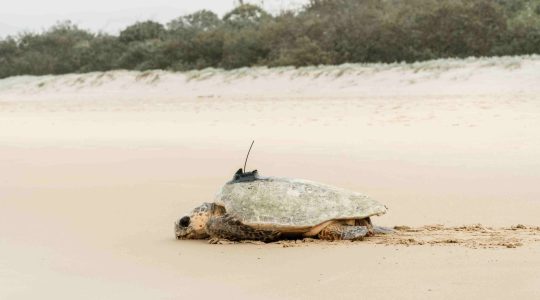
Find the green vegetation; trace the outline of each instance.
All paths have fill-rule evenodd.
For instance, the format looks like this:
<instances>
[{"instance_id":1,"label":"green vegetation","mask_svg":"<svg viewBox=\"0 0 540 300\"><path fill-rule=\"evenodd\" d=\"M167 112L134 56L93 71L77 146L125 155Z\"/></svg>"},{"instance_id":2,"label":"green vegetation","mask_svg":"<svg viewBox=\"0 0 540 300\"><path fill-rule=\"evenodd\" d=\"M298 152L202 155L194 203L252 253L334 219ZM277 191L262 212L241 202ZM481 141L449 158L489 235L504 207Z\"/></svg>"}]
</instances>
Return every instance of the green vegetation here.
<instances>
[{"instance_id":1,"label":"green vegetation","mask_svg":"<svg viewBox=\"0 0 540 300\"><path fill-rule=\"evenodd\" d=\"M16 75L31 74L35 75L98 71L117 69L147 70L152 69L183 70L201 69L211 67L228 69L259 65L274 66L297 66L367 62L406 62L453 57L516 55L540 53L540 0L312 0L309 4L299 11L287 11L274 16L251 4L241 5L220 18L212 12L205 10L175 19L165 25L153 21L139 22L124 29L118 36L92 33L81 29L69 22L60 23L41 34L26 33L0 40L0 78Z\"/></svg>"}]
</instances>

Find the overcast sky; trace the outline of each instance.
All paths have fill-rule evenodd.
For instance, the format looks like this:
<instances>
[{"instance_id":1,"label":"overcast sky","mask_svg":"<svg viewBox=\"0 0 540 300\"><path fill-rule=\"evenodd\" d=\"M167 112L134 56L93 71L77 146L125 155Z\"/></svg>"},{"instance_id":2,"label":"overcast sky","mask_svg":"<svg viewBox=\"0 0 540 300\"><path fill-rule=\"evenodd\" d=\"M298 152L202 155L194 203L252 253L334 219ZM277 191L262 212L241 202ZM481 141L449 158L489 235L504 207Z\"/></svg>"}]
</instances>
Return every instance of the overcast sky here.
<instances>
[{"instance_id":1,"label":"overcast sky","mask_svg":"<svg viewBox=\"0 0 540 300\"><path fill-rule=\"evenodd\" d=\"M101 31L115 33L134 22L150 19L164 23L176 17L202 9L209 9L221 15L233 8L237 1L231 0L84 0L0 0L0 36L13 35L24 30L38 32L49 27L60 20L71 20L82 28L89 29L96 32ZM291 7L297 7L308 2L308 0L246 0L245 2L261 4L269 11L274 12Z\"/></svg>"}]
</instances>

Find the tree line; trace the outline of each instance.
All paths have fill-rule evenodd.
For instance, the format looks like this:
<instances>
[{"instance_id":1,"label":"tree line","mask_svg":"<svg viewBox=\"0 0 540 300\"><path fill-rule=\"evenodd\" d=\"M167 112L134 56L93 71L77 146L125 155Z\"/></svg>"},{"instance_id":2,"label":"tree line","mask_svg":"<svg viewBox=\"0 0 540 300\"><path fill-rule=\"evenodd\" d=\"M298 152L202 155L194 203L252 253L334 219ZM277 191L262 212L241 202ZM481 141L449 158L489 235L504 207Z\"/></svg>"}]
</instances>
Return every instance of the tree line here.
<instances>
[{"instance_id":1,"label":"tree line","mask_svg":"<svg viewBox=\"0 0 540 300\"><path fill-rule=\"evenodd\" d=\"M252 66L297 66L369 62L408 62L451 57L516 55L540 53L540 0L312 0L298 11L284 11L274 16L256 5L242 4L221 17L210 11L203 10L177 18L164 25L153 21L138 22L124 29L117 35L90 32L79 28L70 22L61 22L41 33L26 32L0 40L0 78L28 74L36 75L99 71L118 69L141 70L155 69L178 70L200 69L209 67L229 69Z\"/></svg>"}]
</instances>

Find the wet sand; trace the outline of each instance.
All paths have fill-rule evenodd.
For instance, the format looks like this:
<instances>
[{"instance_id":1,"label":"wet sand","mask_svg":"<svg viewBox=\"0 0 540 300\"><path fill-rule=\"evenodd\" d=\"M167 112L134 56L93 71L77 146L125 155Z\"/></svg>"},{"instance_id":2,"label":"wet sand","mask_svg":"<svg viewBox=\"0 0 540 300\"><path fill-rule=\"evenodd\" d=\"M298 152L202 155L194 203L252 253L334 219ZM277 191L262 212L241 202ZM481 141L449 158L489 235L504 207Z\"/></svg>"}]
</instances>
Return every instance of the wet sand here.
<instances>
[{"instance_id":1,"label":"wet sand","mask_svg":"<svg viewBox=\"0 0 540 300\"><path fill-rule=\"evenodd\" d=\"M464 86L483 86L477 93L470 88L459 91L459 84L448 79L457 74L475 74L467 64L431 77L405 70L384 75L374 84L372 94L354 90L363 82L376 82L368 74L354 73L331 80L333 95L322 94L323 86L309 84L309 79L274 80L275 74L267 78L265 90L251 87L247 78L239 82L216 83L217 79L180 83L176 91L124 80L125 94L87 86L61 88L62 77L49 89L0 88L0 299L46 299L176 299L180 298L293 299L356 298L393 299L470 298L505 298L532 299L540 297L540 99L533 62L525 60L517 67L486 66L481 75L461 80ZM199 203L212 200L218 189L242 164L251 139L256 140L247 168L256 168L264 175L306 178L363 192L388 205L389 213L372 220L382 226L397 227L394 235L373 237L357 242L288 241L268 244L244 243L210 245L204 241L175 241L172 222ZM417 77L425 78L382 94L378 89L400 78L404 81ZM248 86L243 93L230 93L235 87ZM137 90L137 100L130 101L130 91ZM452 91L442 89L447 82ZM76 99L65 99L77 93Z\"/></svg>"}]
</instances>

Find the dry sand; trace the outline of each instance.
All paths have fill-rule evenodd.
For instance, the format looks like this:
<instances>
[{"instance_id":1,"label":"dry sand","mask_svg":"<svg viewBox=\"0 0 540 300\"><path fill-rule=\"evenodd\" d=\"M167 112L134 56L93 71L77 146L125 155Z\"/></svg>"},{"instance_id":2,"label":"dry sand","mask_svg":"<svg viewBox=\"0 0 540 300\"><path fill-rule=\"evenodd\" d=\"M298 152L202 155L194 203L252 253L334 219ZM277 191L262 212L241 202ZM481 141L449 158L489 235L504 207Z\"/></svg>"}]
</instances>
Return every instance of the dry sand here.
<instances>
[{"instance_id":1,"label":"dry sand","mask_svg":"<svg viewBox=\"0 0 540 300\"><path fill-rule=\"evenodd\" d=\"M0 299L83 299L288 298L292 299L359 298L383 299L482 298L538 299L540 295L540 103L540 60L538 56L488 59L446 60L410 65L354 65L297 69L245 69L229 72L206 70L183 74L154 71L142 73L122 71L76 75L8 78L0 81ZM257 140L248 165L266 175L306 178L364 192L390 207L387 215L373 219L379 225L398 226L396 235L373 237L360 242L289 241L269 244L249 243L210 245L203 241L175 241L172 226L175 219L202 201L211 201L218 188L241 166L251 139Z\"/></svg>"}]
</instances>

